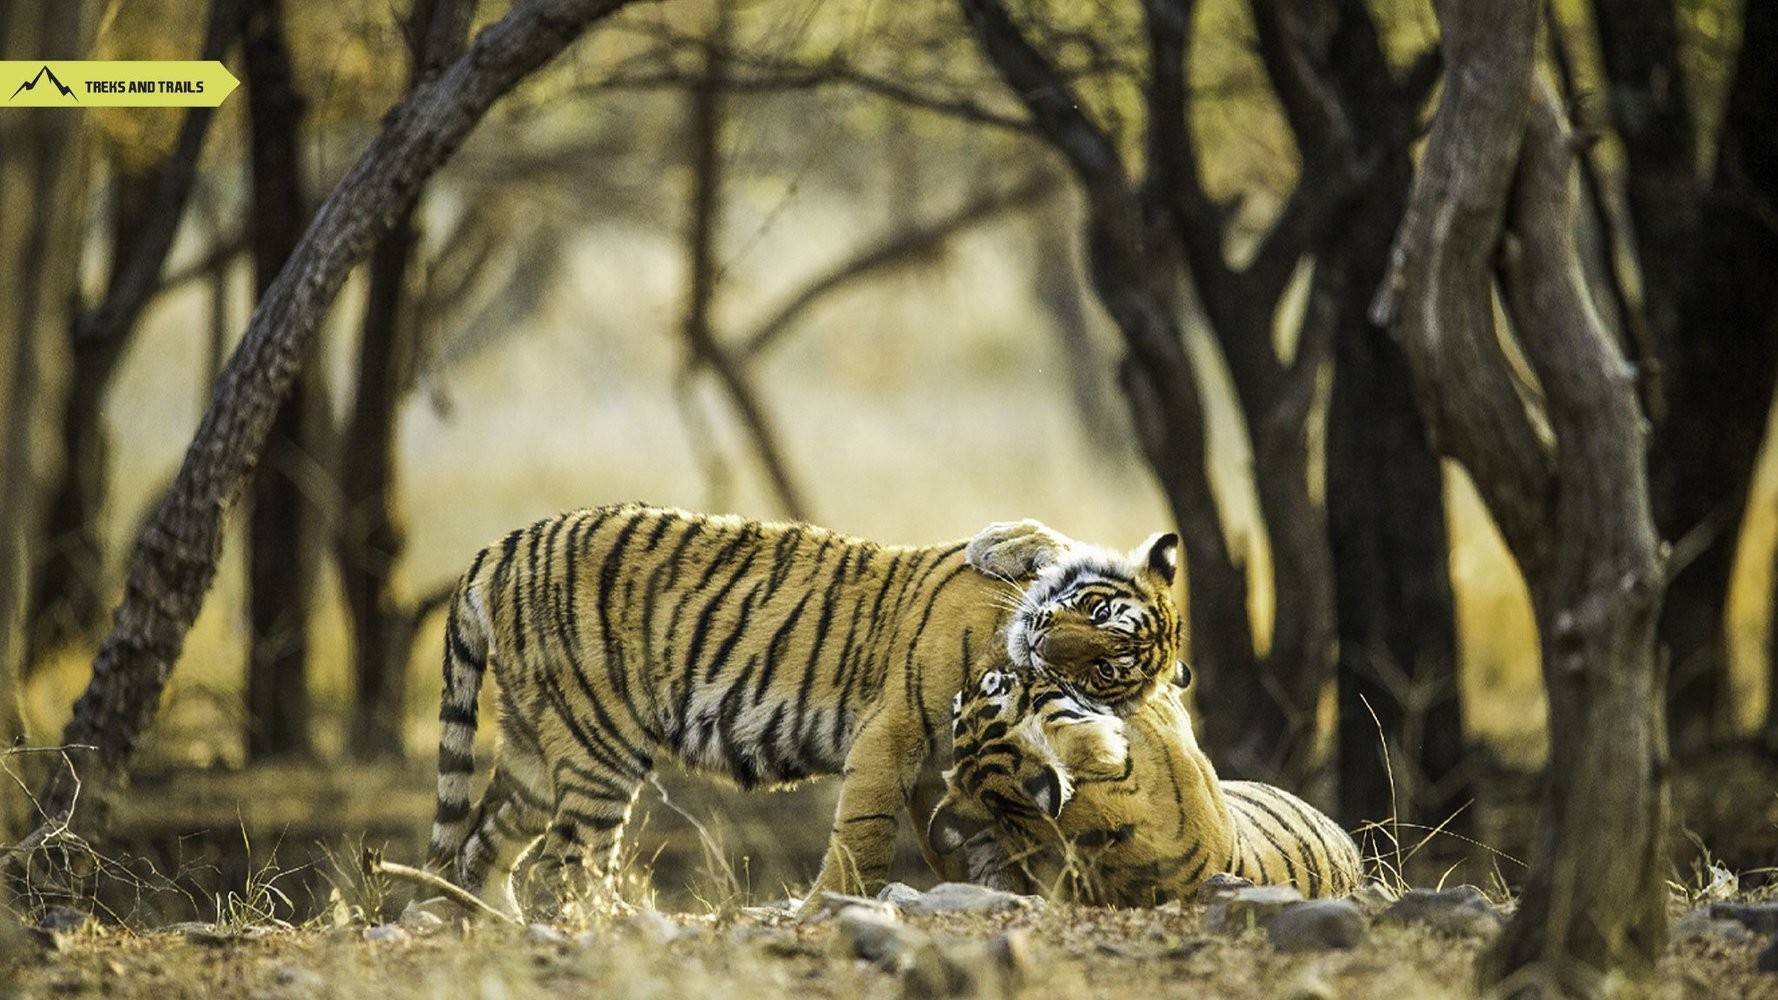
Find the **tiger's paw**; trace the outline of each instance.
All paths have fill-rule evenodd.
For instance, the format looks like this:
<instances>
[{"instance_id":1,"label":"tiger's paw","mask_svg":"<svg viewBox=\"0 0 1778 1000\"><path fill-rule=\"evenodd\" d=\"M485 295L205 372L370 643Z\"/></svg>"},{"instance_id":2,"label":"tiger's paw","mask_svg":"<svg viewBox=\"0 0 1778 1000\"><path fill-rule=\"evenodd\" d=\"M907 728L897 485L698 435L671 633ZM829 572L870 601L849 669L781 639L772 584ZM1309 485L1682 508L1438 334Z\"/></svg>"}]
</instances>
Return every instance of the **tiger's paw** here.
<instances>
[{"instance_id":1,"label":"tiger's paw","mask_svg":"<svg viewBox=\"0 0 1778 1000\"><path fill-rule=\"evenodd\" d=\"M1030 576L1057 561L1061 554L1074 544L1073 540L1032 519L991 523L971 539L966 550L966 560L971 567L982 573L1002 579L1015 580Z\"/></svg>"}]
</instances>

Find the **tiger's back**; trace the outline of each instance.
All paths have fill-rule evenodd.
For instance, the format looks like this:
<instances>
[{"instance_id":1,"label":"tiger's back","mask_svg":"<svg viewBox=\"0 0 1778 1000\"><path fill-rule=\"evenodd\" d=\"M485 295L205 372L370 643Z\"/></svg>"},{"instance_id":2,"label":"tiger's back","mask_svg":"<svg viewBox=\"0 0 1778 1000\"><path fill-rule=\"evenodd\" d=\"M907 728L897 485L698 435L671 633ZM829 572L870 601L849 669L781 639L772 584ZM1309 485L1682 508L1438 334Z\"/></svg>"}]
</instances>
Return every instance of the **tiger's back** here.
<instances>
[{"instance_id":1,"label":"tiger's back","mask_svg":"<svg viewBox=\"0 0 1778 1000\"><path fill-rule=\"evenodd\" d=\"M567 513L516 531L478 555L458 586L447 624L433 864L472 889L501 885L522 851L543 834L543 858L610 871L634 794L662 754L751 788L841 772L859 749L886 762L843 785L834 845L860 870L885 873L897 815L915 772L947 737L945 720L967 664L992 645L1007 602L1004 585L967 569L963 542L931 547L886 547L805 525L771 524L633 504ZM501 743L490 785L478 807L470 806L477 696L488 669L497 677Z\"/></svg>"}]
</instances>

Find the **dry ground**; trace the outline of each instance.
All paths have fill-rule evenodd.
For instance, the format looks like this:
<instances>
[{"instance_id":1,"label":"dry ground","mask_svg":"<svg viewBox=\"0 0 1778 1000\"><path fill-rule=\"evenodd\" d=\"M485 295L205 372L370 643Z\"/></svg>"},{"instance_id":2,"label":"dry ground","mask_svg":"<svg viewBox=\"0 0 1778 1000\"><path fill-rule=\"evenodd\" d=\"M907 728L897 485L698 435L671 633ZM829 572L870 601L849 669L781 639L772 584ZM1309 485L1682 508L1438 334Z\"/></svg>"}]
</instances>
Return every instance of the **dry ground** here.
<instances>
[{"instance_id":1,"label":"dry ground","mask_svg":"<svg viewBox=\"0 0 1778 1000\"><path fill-rule=\"evenodd\" d=\"M84 929L49 947L13 926L3 938L7 976L0 985L21 997L94 996L164 1000L186 997L504 997L621 995L629 1000L657 997L893 997L925 994L914 979L852 957L837 943L834 919L802 925L780 914L732 911L724 915L674 916L675 931L653 916L560 935L493 927L443 927L429 934L370 941L362 924L289 930L263 929L226 941L178 930L138 933ZM930 935L940 949L983 977L979 995L1038 997L1383 997L1424 998L1473 996L1471 964L1481 945L1413 929L1373 927L1366 942L1350 952L1287 954L1274 951L1260 931L1229 938L1205 933L1201 904L1173 904L1150 910L1112 911L1050 903L1015 912L907 917L907 924ZM1778 976L1753 971L1762 942L1708 937L1672 945L1651 981L1624 985L1619 995L1681 998L1778 996ZM1028 957L1010 990L984 969L983 944L1010 931Z\"/></svg>"}]
</instances>

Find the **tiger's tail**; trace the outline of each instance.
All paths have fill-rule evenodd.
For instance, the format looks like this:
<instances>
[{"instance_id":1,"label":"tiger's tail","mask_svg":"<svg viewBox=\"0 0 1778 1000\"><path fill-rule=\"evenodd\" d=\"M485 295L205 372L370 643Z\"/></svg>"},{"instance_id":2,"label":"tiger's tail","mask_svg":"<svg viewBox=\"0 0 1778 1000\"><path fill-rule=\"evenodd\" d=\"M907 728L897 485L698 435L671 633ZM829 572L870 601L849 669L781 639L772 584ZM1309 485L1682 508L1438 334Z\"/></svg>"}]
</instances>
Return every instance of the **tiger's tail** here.
<instances>
[{"instance_id":1,"label":"tiger's tail","mask_svg":"<svg viewBox=\"0 0 1778 1000\"><path fill-rule=\"evenodd\" d=\"M435 817L430 839L428 867L447 875L454 873L456 861L473 827L470 796L475 768L474 743L477 731L479 694L487 664L492 631L478 574L484 560L480 555L458 585L450 606L445 634Z\"/></svg>"}]
</instances>

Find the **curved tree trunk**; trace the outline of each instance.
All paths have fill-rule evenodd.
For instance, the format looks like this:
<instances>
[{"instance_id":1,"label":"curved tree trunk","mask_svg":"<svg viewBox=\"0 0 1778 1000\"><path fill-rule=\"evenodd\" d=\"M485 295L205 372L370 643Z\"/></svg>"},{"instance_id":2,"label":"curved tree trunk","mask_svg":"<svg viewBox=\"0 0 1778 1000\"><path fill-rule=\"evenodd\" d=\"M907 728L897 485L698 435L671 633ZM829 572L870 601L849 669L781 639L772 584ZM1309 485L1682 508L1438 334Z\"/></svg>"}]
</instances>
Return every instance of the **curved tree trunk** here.
<instances>
[{"instance_id":1,"label":"curved tree trunk","mask_svg":"<svg viewBox=\"0 0 1778 1000\"><path fill-rule=\"evenodd\" d=\"M86 779L120 770L156 711L160 695L215 574L225 515L239 499L277 410L299 372L299 361L351 268L364 259L422 184L460 145L493 102L568 46L590 25L623 6L623 0L524 0L478 36L468 52L432 83L415 91L385 116L384 127L321 208L289 262L255 309L245 336L222 376L174 483L150 519L131 558L125 596L64 734L67 743L93 745L97 751L76 758ZM50 815L66 814L78 785L66 770L51 780L40 797Z\"/></svg>"},{"instance_id":2,"label":"curved tree trunk","mask_svg":"<svg viewBox=\"0 0 1778 1000\"><path fill-rule=\"evenodd\" d=\"M1577 253L1575 146L1553 87L1532 73L1539 24L1535 4L1493 10L1446 0L1437 7L1449 72L1376 314L1391 323L1414 369L1420 404L1442 450L1466 465L1523 571L1531 591L1550 712L1551 750L1529 873L1516 915L1480 963L1482 981L1519 996L1593 992L1608 971L1649 971L1663 943L1667 757L1653 633L1664 579L1649 505L1643 424L1634 374L1594 306ZM1549 435L1539 433L1508 373L1496 338L1493 295L1496 256L1503 261L1500 285L1514 332L1542 390Z\"/></svg>"}]
</instances>

